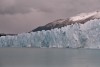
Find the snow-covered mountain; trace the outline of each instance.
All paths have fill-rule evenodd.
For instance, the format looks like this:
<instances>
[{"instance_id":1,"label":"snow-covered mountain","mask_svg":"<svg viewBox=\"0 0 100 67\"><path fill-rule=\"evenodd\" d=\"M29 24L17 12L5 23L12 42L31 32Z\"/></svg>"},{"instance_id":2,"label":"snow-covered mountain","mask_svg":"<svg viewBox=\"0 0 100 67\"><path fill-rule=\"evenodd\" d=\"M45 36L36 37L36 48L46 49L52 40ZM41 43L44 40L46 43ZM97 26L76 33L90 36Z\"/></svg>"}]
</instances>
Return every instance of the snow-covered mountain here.
<instances>
[{"instance_id":1,"label":"snow-covered mountain","mask_svg":"<svg viewBox=\"0 0 100 67\"><path fill-rule=\"evenodd\" d=\"M13 36L8 35L6 36L1 36L0 39L0 47L25 47L42 48L96 48L100 49L100 12L98 11L94 11L96 12L87 13L83 13L76 16L65 19L60 19L48 24L44 26L40 27L40 29L34 30L32 31L38 31L36 32L24 33Z\"/></svg>"},{"instance_id":2,"label":"snow-covered mountain","mask_svg":"<svg viewBox=\"0 0 100 67\"><path fill-rule=\"evenodd\" d=\"M79 14L76 16L71 17L66 19L59 19L50 23L49 23L44 26L37 27L36 29L32 30L33 32L45 30L50 30L55 28L59 28L69 25L77 23L79 23L83 24L88 21L95 19L100 19L100 11L95 11L93 12L87 13L83 13Z\"/></svg>"}]
</instances>

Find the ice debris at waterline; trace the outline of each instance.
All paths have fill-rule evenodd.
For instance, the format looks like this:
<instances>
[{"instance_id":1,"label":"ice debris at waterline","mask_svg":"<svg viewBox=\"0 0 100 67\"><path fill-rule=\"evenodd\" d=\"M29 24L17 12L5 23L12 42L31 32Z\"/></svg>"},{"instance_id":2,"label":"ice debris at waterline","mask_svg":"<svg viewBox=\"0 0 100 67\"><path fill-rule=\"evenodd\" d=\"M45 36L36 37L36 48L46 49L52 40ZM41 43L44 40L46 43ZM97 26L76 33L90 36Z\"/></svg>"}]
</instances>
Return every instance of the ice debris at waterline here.
<instances>
[{"instance_id":1,"label":"ice debris at waterline","mask_svg":"<svg viewBox=\"0 0 100 67\"><path fill-rule=\"evenodd\" d=\"M65 27L59 28L61 29L56 28L51 30L44 31L44 30L42 31L27 33L18 34L17 36L4 36L0 37L0 47L29 47L44 48L53 48L51 47L60 48L100 48L100 20L98 19L94 19L96 20L91 20L87 22L84 24L75 24L69 25Z\"/></svg>"}]
</instances>

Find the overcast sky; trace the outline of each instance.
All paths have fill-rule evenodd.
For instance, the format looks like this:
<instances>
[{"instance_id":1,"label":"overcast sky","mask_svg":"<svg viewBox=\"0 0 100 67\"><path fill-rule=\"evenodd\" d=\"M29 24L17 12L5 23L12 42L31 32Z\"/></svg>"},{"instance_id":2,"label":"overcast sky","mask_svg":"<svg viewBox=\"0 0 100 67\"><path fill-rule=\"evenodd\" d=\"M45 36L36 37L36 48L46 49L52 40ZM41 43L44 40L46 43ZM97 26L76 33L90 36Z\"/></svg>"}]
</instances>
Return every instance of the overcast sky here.
<instances>
[{"instance_id":1,"label":"overcast sky","mask_svg":"<svg viewBox=\"0 0 100 67\"><path fill-rule=\"evenodd\" d=\"M44 25L57 19L63 18L61 19L65 18L76 15L76 14L84 12L91 12L96 10L100 10L100 0L0 0L0 33L18 33L27 32L41 25Z\"/></svg>"}]
</instances>

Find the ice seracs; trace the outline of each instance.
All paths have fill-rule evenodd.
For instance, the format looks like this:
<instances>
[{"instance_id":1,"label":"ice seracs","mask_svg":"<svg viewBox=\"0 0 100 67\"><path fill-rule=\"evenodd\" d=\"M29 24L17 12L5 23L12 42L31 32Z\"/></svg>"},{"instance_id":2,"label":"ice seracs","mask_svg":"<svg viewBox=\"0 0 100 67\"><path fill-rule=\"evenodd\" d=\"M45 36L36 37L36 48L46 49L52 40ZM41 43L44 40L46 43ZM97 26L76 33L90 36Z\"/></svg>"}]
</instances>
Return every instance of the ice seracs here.
<instances>
[{"instance_id":1,"label":"ice seracs","mask_svg":"<svg viewBox=\"0 0 100 67\"><path fill-rule=\"evenodd\" d=\"M0 47L26 47L30 48L28 47L41 48L97 48L95 49L100 48L100 19L93 19L95 20L91 20L83 24L74 23L76 24L66 26L61 28L57 28L50 30L44 31L46 30L41 31L26 33L19 34L15 36L4 36L0 37Z\"/></svg>"},{"instance_id":2,"label":"ice seracs","mask_svg":"<svg viewBox=\"0 0 100 67\"><path fill-rule=\"evenodd\" d=\"M70 19L66 20L64 20L60 19L53 22L45 26L47 29L49 28L53 28L51 27L55 28L50 30L44 30L40 29L43 31L29 32L31 33L24 33L13 36L1 36L0 39L0 47L26 47L43 48L97 48L95 49L100 48L100 18L99 20L100 16L100 12L98 10L97 12L87 13L83 13L80 15L78 15L78 20L76 15L76 17L73 18L77 20L74 21L70 21ZM43 29L44 27L44 26L42 27ZM83 24L81 23L84 22ZM65 27L62 27L63 26Z\"/></svg>"}]
</instances>

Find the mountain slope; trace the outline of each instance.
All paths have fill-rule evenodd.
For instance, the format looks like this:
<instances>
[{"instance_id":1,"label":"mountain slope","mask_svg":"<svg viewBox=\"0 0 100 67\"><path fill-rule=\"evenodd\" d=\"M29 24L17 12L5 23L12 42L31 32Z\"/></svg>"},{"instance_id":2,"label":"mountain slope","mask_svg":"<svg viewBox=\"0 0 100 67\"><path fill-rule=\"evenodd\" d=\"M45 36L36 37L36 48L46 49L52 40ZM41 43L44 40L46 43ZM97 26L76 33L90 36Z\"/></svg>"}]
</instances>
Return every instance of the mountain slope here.
<instances>
[{"instance_id":1,"label":"mountain slope","mask_svg":"<svg viewBox=\"0 0 100 67\"><path fill-rule=\"evenodd\" d=\"M91 20L83 24L79 24L75 23L76 24L66 26L58 29L59 28L51 29L53 30L42 31L34 32L26 33L22 33L15 36L4 36L0 37L0 47L26 47L41 48L85 48L100 49L100 19L93 19L95 20Z\"/></svg>"},{"instance_id":2,"label":"mountain slope","mask_svg":"<svg viewBox=\"0 0 100 67\"><path fill-rule=\"evenodd\" d=\"M94 12L86 13L82 13L76 16L71 17L66 19L59 19L50 23L49 23L44 26L37 27L36 29L32 30L32 32L40 31L45 30L50 30L55 28L59 28L69 25L77 23L85 24L84 23L90 20L96 19L100 19L100 11L96 11Z\"/></svg>"},{"instance_id":3,"label":"mountain slope","mask_svg":"<svg viewBox=\"0 0 100 67\"><path fill-rule=\"evenodd\" d=\"M88 13L83 13L76 16L65 19L60 19L45 25L46 26L39 27L37 32L23 33L13 36L9 36L12 34L5 36L6 35L4 34L1 35L5 35L0 37L0 47L25 47L42 48L90 48L95 49L93 48L100 49L100 12L98 11L94 12ZM79 23L81 24L78 24ZM53 30L50 30L51 29ZM44 31L41 31L42 30Z\"/></svg>"}]
</instances>

